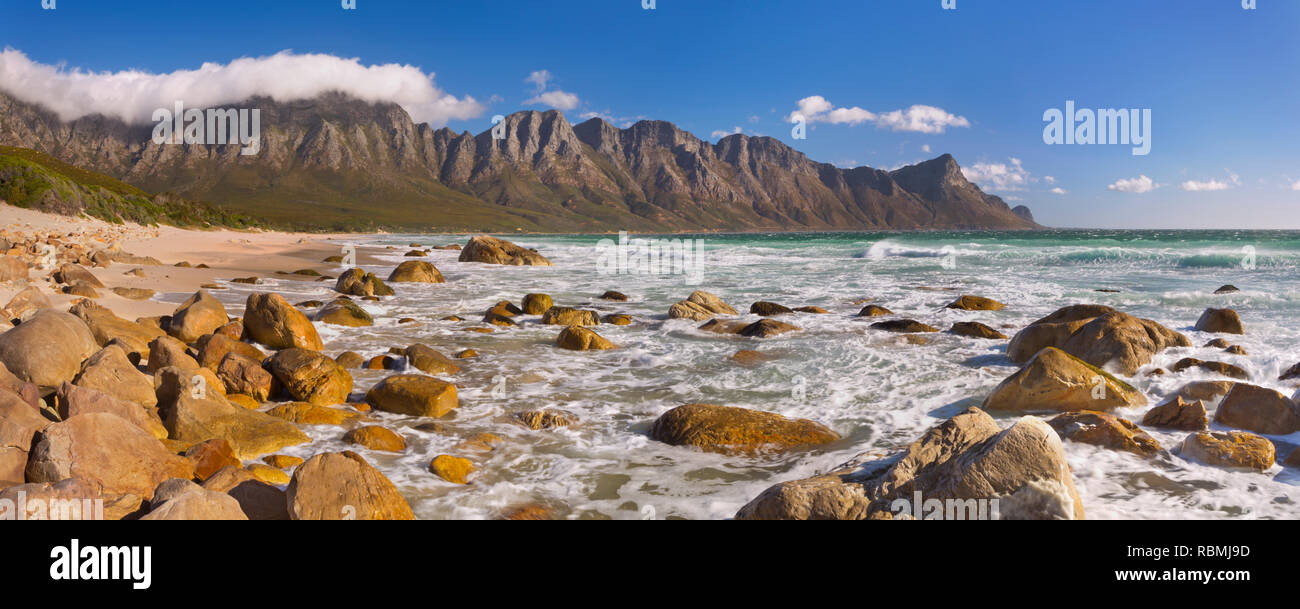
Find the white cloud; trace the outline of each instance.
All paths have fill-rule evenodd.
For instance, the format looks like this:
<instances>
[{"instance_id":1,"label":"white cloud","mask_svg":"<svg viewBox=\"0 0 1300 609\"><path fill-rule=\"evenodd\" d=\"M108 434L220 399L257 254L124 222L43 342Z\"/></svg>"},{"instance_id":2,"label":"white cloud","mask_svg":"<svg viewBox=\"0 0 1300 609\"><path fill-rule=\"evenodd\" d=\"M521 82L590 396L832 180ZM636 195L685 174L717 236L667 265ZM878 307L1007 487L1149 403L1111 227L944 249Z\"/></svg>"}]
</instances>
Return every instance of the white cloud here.
<instances>
[{"instance_id":1,"label":"white cloud","mask_svg":"<svg viewBox=\"0 0 1300 609\"><path fill-rule=\"evenodd\" d=\"M984 189L998 191L1015 191L1024 190L1032 180L1028 171L1024 169L1020 159L1011 157L1008 163L977 163L962 169L963 174L968 180L975 183Z\"/></svg>"},{"instance_id":2,"label":"white cloud","mask_svg":"<svg viewBox=\"0 0 1300 609\"><path fill-rule=\"evenodd\" d=\"M933 134L943 133L948 127L969 127L969 122L966 118L949 113L939 108L925 105L913 105L908 108L877 114L857 106L836 108L830 101L819 95L802 98L796 102L797 109L785 117L785 122L795 122L795 116L802 116L808 123L846 124L853 126L867 122L875 122L878 127L891 129L895 131L906 131Z\"/></svg>"},{"instance_id":3,"label":"white cloud","mask_svg":"<svg viewBox=\"0 0 1300 609\"><path fill-rule=\"evenodd\" d=\"M1056 180L1057 179L1053 176L1048 175L1043 177L1043 180L1048 184L1055 184Z\"/></svg>"},{"instance_id":4,"label":"white cloud","mask_svg":"<svg viewBox=\"0 0 1300 609\"><path fill-rule=\"evenodd\" d=\"M1161 186L1155 183L1148 176L1142 175L1137 178L1127 179L1121 179L1106 187L1110 190L1131 193L1144 193L1149 192Z\"/></svg>"},{"instance_id":5,"label":"white cloud","mask_svg":"<svg viewBox=\"0 0 1300 609\"><path fill-rule=\"evenodd\" d=\"M887 127L895 131L908 131L935 134L943 133L949 127L969 127L970 123L966 118L949 113L940 108L924 105L914 105L904 110L897 110L881 114L877 122L878 126Z\"/></svg>"},{"instance_id":6,"label":"white cloud","mask_svg":"<svg viewBox=\"0 0 1300 609\"><path fill-rule=\"evenodd\" d=\"M927 153L931 153L931 149L930 145L926 144L921 147L921 148L923 152Z\"/></svg>"},{"instance_id":7,"label":"white cloud","mask_svg":"<svg viewBox=\"0 0 1300 609\"><path fill-rule=\"evenodd\" d=\"M565 111L571 110L579 106L580 101L578 95L559 90L555 90L541 93L524 101L525 104L539 104Z\"/></svg>"},{"instance_id":8,"label":"white cloud","mask_svg":"<svg viewBox=\"0 0 1300 609\"><path fill-rule=\"evenodd\" d=\"M1197 181L1193 180L1182 182L1178 187L1185 191L1219 191L1228 189L1231 186L1226 182L1212 179L1207 181Z\"/></svg>"},{"instance_id":9,"label":"white cloud","mask_svg":"<svg viewBox=\"0 0 1300 609\"><path fill-rule=\"evenodd\" d=\"M1193 180L1184 181L1179 186L1181 190L1194 192L1201 191L1218 191L1225 190L1240 185L1240 180L1238 175L1230 170L1225 168L1225 172L1229 175L1228 181L1213 179L1203 181Z\"/></svg>"},{"instance_id":10,"label":"white cloud","mask_svg":"<svg viewBox=\"0 0 1300 609\"><path fill-rule=\"evenodd\" d=\"M93 72L34 62L19 50L7 48L0 53L0 88L21 100L46 106L66 121L97 113L133 124L151 124L153 111L159 108L171 109L178 100L190 108L205 108L240 102L254 96L268 96L280 102L312 98L329 91L340 91L369 102L391 102L400 105L417 122L440 126L451 120L481 117L486 107L471 96L456 97L436 87L433 73L426 73L416 66L395 64L362 65L358 58L344 58L323 54L296 54L288 50L269 56L236 59L225 64L208 62L196 69L157 74L136 70Z\"/></svg>"},{"instance_id":11,"label":"white cloud","mask_svg":"<svg viewBox=\"0 0 1300 609\"><path fill-rule=\"evenodd\" d=\"M1055 187L1050 190L1051 194L1063 195L1068 194L1066 190L1059 187Z\"/></svg>"},{"instance_id":12,"label":"white cloud","mask_svg":"<svg viewBox=\"0 0 1300 609\"><path fill-rule=\"evenodd\" d=\"M722 138L730 135L743 133L741 127L736 126L732 131L716 130L711 133L711 139L717 139Z\"/></svg>"},{"instance_id":13,"label":"white cloud","mask_svg":"<svg viewBox=\"0 0 1300 609\"><path fill-rule=\"evenodd\" d=\"M810 123L822 122L832 124L844 124L855 125L865 122L875 120L876 115L864 109L858 107L848 108L836 108L822 96L811 96L799 100L796 104L798 109L786 117L787 122L793 122L796 114L801 115Z\"/></svg>"},{"instance_id":14,"label":"white cloud","mask_svg":"<svg viewBox=\"0 0 1300 609\"><path fill-rule=\"evenodd\" d=\"M531 73L524 81L534 85L534 96L524 101L525 105L543 105L564 111L572 110L580 106L580 99L578 95L557 89L546 90L553 78L552 74L547 70L539 70Z\"/></svg>"},{"instance_id":15,"label":"white cloud","mask_svg":"<svg viewBox=\"0 0 1300 609\"><path fill-rule=\"evenodd\" d=\"M1291 184L1290 189L1296 191L1300 191L1300 180L1297 181Z\"/></svg>"}]
</instances>

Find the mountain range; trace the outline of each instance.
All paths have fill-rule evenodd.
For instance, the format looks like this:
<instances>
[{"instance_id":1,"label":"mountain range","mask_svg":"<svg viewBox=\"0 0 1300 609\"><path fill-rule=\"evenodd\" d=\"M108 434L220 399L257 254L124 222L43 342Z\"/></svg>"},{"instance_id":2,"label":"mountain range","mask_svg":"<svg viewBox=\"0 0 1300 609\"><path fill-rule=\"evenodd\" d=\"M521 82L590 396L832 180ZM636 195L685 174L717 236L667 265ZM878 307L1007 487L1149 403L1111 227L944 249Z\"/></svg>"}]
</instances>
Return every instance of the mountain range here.
<instances>
[{"instance_id":1,"label":"mountain range","mask_svg":"<svg viewBox=\"0 0 1300 609\"><path fill-rule=\"evenodd\" d=\"M733 134L711 144L665 121L644 120L621 129L597 117L573 126L560 111L523 111L506 116L495 138L491 129L476 135L417 123L397 104L367 102L335 92L299 102L256 98L224 107L260 109L262 142L259 154L242 157L236 145L154 144L151 124L133 125L97 114L66 122L44 108L0 91L0 144L30 149L150 192L165 192L262 219L277 227L312 230L500 231L591 232L595 231L1017 229L1041 228L1024 205L1013 208L969 182L950 154L891 171L862 167L847 169L816 162L775 138Z\"/></svg>"}]
</instances>

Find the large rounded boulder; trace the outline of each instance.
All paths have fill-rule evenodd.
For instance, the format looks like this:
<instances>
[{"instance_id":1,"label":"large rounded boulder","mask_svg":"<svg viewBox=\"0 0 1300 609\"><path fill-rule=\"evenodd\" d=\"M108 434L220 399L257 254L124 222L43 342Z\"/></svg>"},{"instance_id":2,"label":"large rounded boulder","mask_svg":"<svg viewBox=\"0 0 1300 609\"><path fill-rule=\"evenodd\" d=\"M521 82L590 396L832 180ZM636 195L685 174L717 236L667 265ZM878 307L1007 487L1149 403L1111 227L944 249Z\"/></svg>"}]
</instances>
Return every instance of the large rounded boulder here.
<instances>
[{"instance_id":1,"label":"large rounded boulder","mask_svg":"<svg viewBox=\"0 0 1300 609\"><path fill-rule=\"evenodd\" d=\"M534 250L524 248L508 241L484 235L473 236L462 250L458 258L459 262L476 262L494 264L522 266L552 266L550 261Z\"/></svg>"},{"instance_id":2,"label":"large rounded boulder","mask_svg":"<svg viewBox=\"0 0 1300 609\"><path fill-rule=\"evenodd\" d=\"M10 372L23 381L51 388L73 379L80 371L82 362L98 351L99 347L87 325L79 318L69 313L44 308L21 324L0 334L0 360Z\"/></svg>"},{"instance_id":3,"label":"large rounded boulder","mask_svg":"<svg viewBox=\"0 0 1300 609\"><path fill-rule=\"evenodd\" d=\"M349 450L339 453L323 453L312 457L296 469L286 493L290 517L295 520L413 520L414 516L409 505L391 481L357 454Z\"/></svg>"},{"instance_id":4,"label":"large rounded boulder","mask_svg":"<svg viewBox=\"0 0 1300 609\"><path fill-rule=\"evenodd\" d=\"M1109 410L1114 408L1146 405L1147 400L1137 389L1110 374L1059 349L1049 347L1042 350L1021 368L998 385L982 404L984 409L1015 412Z\"/></svg>"},{"instance_id":5,"label":"large rounded boulder","mask_svg":"<svg viewBox=\"0 0 1300 609\"><path fill-rule=\"evenodd\" d=\"M444 283L445 279L436 267L431 262L412 260L399 264L389 276L387 281L401 283L409 282L422 283Z\"/></svg>"},{"instance_id":6,"label":"large rounded boulder","mask_svg":"<svg viewBox=\"0 0 1300 609\"><path fill-rule=\"evenodd\" d=\"M302 348L318 351L322 349L323 344L317 331L307 316L291 305L280 295L272 293L255 293L249 295L243 320L245 335L252 340L274 349Z\"/></svg>"}]
</instances>

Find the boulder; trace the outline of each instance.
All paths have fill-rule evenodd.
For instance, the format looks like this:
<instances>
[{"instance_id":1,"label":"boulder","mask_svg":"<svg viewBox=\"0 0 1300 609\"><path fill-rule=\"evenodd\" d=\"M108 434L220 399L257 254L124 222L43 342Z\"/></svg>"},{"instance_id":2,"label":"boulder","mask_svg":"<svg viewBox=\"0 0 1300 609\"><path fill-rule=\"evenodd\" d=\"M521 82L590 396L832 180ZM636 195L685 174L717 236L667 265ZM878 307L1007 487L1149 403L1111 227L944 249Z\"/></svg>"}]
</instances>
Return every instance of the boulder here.
<instances>
[{"instance_id":1,"label":"boulder","mask_svg":"<svg viewBox=\"0 0 1300 609\"><path fill-rule=\"evenodd\" d=\"M593 310L581 310L568 307L552 306L543 315L541 320L542 324L571 326L573 325L588 326L600 324L599 313Z\"/></svg>"},{"instance_id":2,"label":"boulder","mask_svg":"<svg viewBox=\"0 0 1300 609\"><path fill-rule=\"evenodd\" d=\"M341 453L326 453L315 455L297 468L289 485L286 494L290 517L295 520L414 520L414 515L406 501L391 481L356 453L346 451Z\"/></svg>"},{"instance_id":3,"label":"boulder","mask_svg":"<svg viewBox=\"0 0 1300 609\"><path fill-rule=\"evenodd\" d=\"M715 295L698 289L690 295L687 300L680 301L670 307L669 318L682 318L703 321L710 319L717 315L739 315L736 310Z\"/></svg>"},{"instance_id":4,"label":"boulder","mask_svg":"<svg viewBox=\"0 0 1300 609\"><path fill-rule=\"evenodd\" d=\"M300 425L342 425L351 420L357 418L357 413L345 409L315 405L305 402L290 402L276 405L267 410L267 414Z\"/></svg>"},{"instance_id":5,"label":"boulder","mask_svg":"<svg viewBox=\"0 0 1300 609\"><path fill-rule=\"evenodd\" d=\"M171 453L160 441L126 420L107 412L90 412L45 427L33 448L26 470L28 482L55 482L74 477L82 478L107 494L130 494L150 498L158 484L170 478L192 478L194 471L189 461Z\"/></svg>"},{"instance_id":6,"label":"boulder","mask_svg":"<svg viewBox=\"0 0 1300 609\"><path fill-rule=\"evenodd\" d=\"M317 351L298 348L290 348L278 352L268 360L267 368L294 400L304 401L318 405L327 405L345 403L353 385L352 376L334 360Z\"/></svg>"},{"instance_id":7,"label":"boulder","mask_svg":"<svg viewBox=\"0 0 1300 609\"><path fill-rule=\"evenodd\" d=\"M954 334L967 337L998 340L1007 339L1008 337L1000 332L986 325L979 322L957 322L952 325L949 331Z\"/></svg>"},{"instance_id":8,"label":"boulder","mask_svg":"<svg viewBox=\"0 0 1300 609\"><path fill-rule=\"evenodd\" d=\"M572 414L543 409L541 410L527 410L515 414L513 419L524 426L534 430L552 429L559 427L566 427L572 424L576 419Z\"/></svg>"},{"instance_id":9,"label":"boulder","mask_svg":"<svg viewBox=\"0 0 1300 609\"><path fill-rule=\"evenodd\" d=\"M365 359L358 353L351 351L347 351L338 355L334 360L346 369L352 369L359 368L365 363Z\"/></svg>"},{"instance_id":10,"label":"boulder","mask_svg":"<svg viewBox=\"0 0 1300 609\"><path fill-rule=\"evenodd\" d=\"M534 250L526 249L508 241L484 235L479 235L471 238L461 251L457 261L522 266L552 266L551 262Z\"/></svg>"},{"instance_id":11,"label":"boulder","mask_svg":"<svg viewBox=\"0 0 1300 609\"><path fill-rule=\"evenodd\" d=\"M833 442L840 438L837 434L819 423L804 419L789 419L778 414L741 408L708 404L687 404L668 411L655 420L650 431L650 438L675 446L695 446L707 451L734 454L753 453L766 450L781 451Z\"/></svg>"},{"instance_id":12,"label":"boulder","mask_svg":"<svg viewBox=\"0 0 1300 609\"><path fill-rule=\"evenodd\" d=\"M1142 424L1152 427L1190 431L1203 431L1208 429L1209 425L1206 409L1202 401L1198 400L1187 401L1180 395L1175 395L1147 411L1142 420Z\"/></svg>"},{"instance_id":13,"label":"boulder","mask_svg":"<svg viewBox=\"0 0 1300 609\"><path fill-rule=\"evenodd\" d=\"M614 344L590 329L577 325L571 325L562 330L557 337L555 343L557 347L569 350L581 351L592 350L605 350L617 348Z\"/></svg>"},{"instance_id":14,"label":"boulder","mask_svg":"<svg viewBox=\"0 0 1300 609\"><path fill-rule=\"evenodd\" d=\"M789 332L802 330L802 328L791 324L771 319L763 319L747 325L736 333L742 336L758 338L767 338L777 336Z\"/></svg>"},{"instance_id":15,"label":"boulder","mask_svg":"<svg viewBox=\"0 0 1300 609\"><path fill-rule=\"evenodd\" d=\"M167 333L184 343L192 343L202 336L213 332L230 321L224 305L205 290L200 290L180 305L173 314L166 328Z\"/></svg>"},{"instance_id":16,"label":"boulder","mask_svg":"<svg viewBox=\"0 0 1300 609\"><path fill-rule=\"evenodd\" d=\"M1180 455L1186 459L1217 467L1238 468L1262 471L1272 468L1276 457L1274 445L1267 439L1250 433L1235 431L1227 432L1199 432L1188 435L1181 446Z\"/></svg>"},{"instance_id":17,"label":"boulder","mask_svg":"<svg viewBox=\"0 0 1300 609\"><path fill-rule=\"evenodd\" d=\"M1236 383L1229 381L1197 381L1183 385L1174 395L1189 401L1199 400L1204 401L1209 401L1227 394Z\"/></svg>"},{"instance_id":18,"label":"boulder","mask_svg":"<svg viewBox=\"0 0 1300 609\"><path fill-rule=\"evenodd\" d=\"M287 506L286 493L272 485L258 480L250 473L237 466L229 466L222 469L204 481L202 486L206 490L225 493L237 501L241 509L250 520L290 520Z\"/></svg>"},{"instance_id":19,"label":"boulder","mask_svg":"<svg viewBox=\"0 0 1300 609\"><path fill-rule=\"evenodd\" d=\"M201 481L206 480L222 469L229 466L242 467L241 461L236 454L233 447L229 441L223 438L216 438L197 443L187 448L183 455L192 462L195 470L195 477Z\"/></svg>"},{"instance_id":20,"label":"boulder","mask_svg":"<svg viewBox=\"0 0 1300 609\"><path fill-rule=\"evenodd\" d=\"M472 463L467 459L444 454L436 457L431 461L429 468L430 472L451 483L464 485L468 483L468 477L475 469Z\"/></svg>"},{"instance_id":21,"label":"boulder","mask_svg":"<svg viewBox=\"0 0 1300 609\"><path fill-rule=\"evenodd\" d=\"M255 293L248 296L244 317L244 333L250 339L273 349L301 348L319 351L324 347L315 328L305 314L295 308L279 295L272 293Z\"/></svg>"},{"instance_id":22,"label":"boulder","mask_svg":"<svg viewBox=\"0 0 1300 609\"><path fill-rule=\"evenodd\" d=\"M424 375L402 374L387 377L368 391L366 395L366 402L376 409L392 413L419 416L442 417L458 406L457 390L455 385Z\"/></svg>"},{"instance_id":23,"label":"boulder","mask_svg":"<svg viewBox=\"0 0 1300 609\"><path fill-rule=\"evenodd\" d=\"M126 299L139 301L148 300L156 294L155 290L144 288L120 287L114 287L110 290L115 294Z\"/></svg>"},{"instance_id":24,"label":"boulder","mask_svg":"<svg viewBox=\"0 0 1300 609\"><path fill-rule=\"evenodd\" d=\"M237 353L231 352L224 357L216 371L218 377L222 382L228 392L246 395L259 402L267 401L275 392L278 387L275 376L262 367L259 361L253 360Z\"/></svg>"},{"instance_id":25,"label":"boulder","mask_svg":"<svg viewBox=\"0 0 1300 609\"><path fill-rule=\"evenodd\" d=\"M842 520L887 519L919 497L927 504L931 499L962 507L961 511L939 516L963 519L978 518L977 501L998 502L997 516L1003 519L1082 519L1084 514L1059 437L1044 421L1027 416L1003 432L989 415L974 407L930 429L923 436L892 457L874 452L863 453L828 474L781 483L769 488L737 512L736 519L837 519ZM994 517L990 506L984 516ZM902 506L895 505L898 500L906 500Z\"/></svg>"},{"instance_id":26,"label":"boulder","mask_svg":"<svg viewBox=\"0 0 1300 609\"><path fill-rule=\"evenodd\" d=\"M52 304L48 298L38 287L33 285L21 290L11 298L3 309L9 313L6 317L11 319L28 320L40 310L53 308Z\"/></svg>"},{"instance_id":27,"label":"boulder","mask_svg":"<svg viewBox=\"0 0 1300 609\"><path fill-rule=\"evenodd\" d=\"M1226 426L1272 435L1285 435L1300 431L1300 406L1288 397L1274 390L1245 383L1235 383L1216 411L1215 421Z\"/></svg>"},{"instance_id":28,"label":"boulder","mask_svg":"<svg viewBox=\"0 0 1300 609\"><path fill-rule=\"evenodd\" d=\"M715 318L707 321L696 328L700 330L720 334L737 334L750 325L742 321L734 320L724 320Z\"/></svg>"},{"instance_id":29,"label":"boulder","mask_svg":"<svg viewBox=\"0 0 1300 609\"><path fill-rule=\"evenodd\" d=\"M632 318L628 315L624 314L608 314L601 317L601 322L606 324L623 326L632 324L633 322Z\"/></svg>"},{"instance_id":30,"label":"boulder","mask_svg":"<svg viewBox=\"0 0 1300 609\"><path fill-rule=\"evenodd\" d=\"M627 295L617 291L607 290L599 296L599 299L620 302L626 302L628 299Z\"/></svg>"},{"instance_id":31,"label":"boulder","mask_svg":"<svg viewBox=\"0 0 1300 609\"><path fill-rule=\"evenodd\" d=\"M862 308L857 315L859 317L871 317L893 315L894 313L890 310L884 307L872 304L868 304Z\"/></svg>"},{"instance_id":32,"label":"boulder","mask_svg":"<svg viewBox=\"0 0 1300 609\"><path fill-rule=\"evenodd\" d=\"M322 307L315 315L315 320L326 324L354 327L370 326L374 324L374 319L370 314L354 302L347 299L336 299Z\"/></svg>"},{"instance_id":33,"label":"boulder","mask_svg":"<svg viewBox=\"0 0 1300 609\"><path fill-rule=\"evenodd\" d=\"M412 260L403 262L397 266L387 279L387 281L401 283L407 282L420 283L445 283L445 279L436 267L429 262Z\"/></svg>"},{"instance_id":34,"label":"boulder","mask_svg":"<svg viewBox=\"0 0 1300 609\"><path fill-rule=\"evenodd\" d=\"M140 520L249 520L236 499L225 493L207 490L190 483L193 488L172 497L158 505L156 501L150 504L154 506L149 513L141 517Z\"/></svg>"},{"instance_id":35,"label":"boulder","mask_svg":"<svg viewBox=\"0 0 1300 609\"><path fill-rule=\"evenodd\" d=\"M402 435L384 427L376 425L368 425L350 429L343 437L344 441L353 444L357 444L373 450L392 452L402 452L406 450L406 442Z\"/></svg>"},{"instance_id":36,"label":"boulder","mask_svg":"<svg viewBox=\"0 0 1300 609\"><path fill-rule=\"evenodd\" d=\"M0 388L0 489L25 482L25 470L36 434L50 424L37 409L17 395Z\"/></svg>"},{"instance_id":37,"label":"boulder","mask_svg":"<svg viewBox=\"0 0 1300 609\"><path fill-rule=\"evenodd\" d=\"M1235 365L1214 361L1204 361L1199 359L1187 357L1180 360L1170 367L1171 372L1181 372L1190 368L1197 368L1212 373L1243 380L1249 380L1250 376L1245 370Z\"/></svg>"},{"instance_id":38,"label":"boulder","mask_svg":"<svg viewBox=\"0 0 1300 609\"><path fill-rule=\"evenodd\" d=\"M222 333L215 333L200 339L197 344L199 346L197 363L203 367L216 371L227 354L234 353L261 363L267 356L255 346Z\"/></svg>"},{"instance_id":39,"label":"boulder","mask_svg":"<svg viewBox=\"0 0 1300 609\"><path fill-rule=\"evenodd\" d=\"M79 415L95 412L105 412L113 414L135 425L153 437L160 440L167 437L167 431L155 409L134 402L121 399L95 389L75 385L71 383L63 383L56 392L55 397L56 410L63 421Z\"/></svg>"},{"instance_id":40,"label":"boulder","mask_svg":"<svg viewBox=\"0 0 1300 609\"><path fill-rule=\"evenodd\" d=\"M396 293L375 275L358 268L352 268L340 275L336 283L335 289L340 293L353 296L366 297L391 296Z\"/></svg>"},{"instance_id":41,"label":"boulder","mask_svg":"<svg viewBox=\"0 0 1300 609\"><path fill-rule=\"evenodd\" d=\"M485 312L485 315L491 315L493 314L509 318L522 314L523 310L506 300L502 300L493 305L490 309Z\"/></svg>"},{"instance_id":42,"label":"boulder","mask_svg":"<svg viewBox=\"0 0 1300 609\"><path fill-rule=\"evenodd\" d=\"M115 340L120 341L129 347L127 352L139 354L140 358L146 360L150 354L148 346L151 341L167 334L159 327L131 321L119 317L110 310L91 301L84 300L71 307L69 311L83 320L100 346L105 346Z\"/></svg>"},{"instance_id":43,"label":"boulder","mask_svg":"<svg viewBox=\"0 0 1300 609\"><path fill-rule=\"evenodd\" d=\"M82 362L97 352L99 347L88 327L81 319L69 313L47 309L43 309L21 324L0 334L0 360L11 373L20 379L44 387L56 387L64 382L72 380L80 371Z\"/></svg>"},{"instance_id":44,"label":"boulder","mask_svg":"<svg viewBox=\"0 0 1300 609\"><path fill-rule=\"evenodd\" d=\"M150 408L156 406L158 402L153 381L149 376L139 371L130 361L125 350L115 345L110 345L100 350L85 361L81 371L72 381L74 385L94 389L112 396Z\"/></svg>"},{"instance_id":45,"label":"boulder","mask_svg":"<svg viewBox=\"0 0 1300 609\"><path fill-rule=\"evenodd\" d=\"M68 285L78 282L84 283L93 288L104 288L105 286L96 276L87 269L79 265L72 263L64 263L52 274L56 282Z\"/></svg>"},{"instance_id":46,"label":"boulder","mask_svg":"<svg viewBox=\"0 0 1300 609\"><path fill-rule=\"evenodd\" d=\"M1147 404L1146 398L1132 386L1104 371L1058 349L1049 347L1041 351L1018 371L1000 383L984 401L983 408L1010 412L1107 410L1119 407L1133 407Z\"/></svg>"},{"instance_id":47,"label":"boulder","mask_svg":"<svg viewBox=\"0 0 1300 609\"><path fill-rule=\"evenodd\" d=\"M290 475L281 470L261 463L254 463L244 467L250 474L259 481L274 485L288 485L291 481Z\"/></svg>"},{"instance_id":48,"label":"boulder","mask_svg":"<svg viewBox=\"0 0 1300 609\"><path fill-rule=\"evenodd\" d=\"M446 375L458 373L460 369L455 362L441 353L426 345L417 343L409 346L404 350L404 354L409 364L426 373L437 375L442 374Z\"/></svg>"},{"instance_id":49,"label":"boulder","mask_svg":"<svg viewBox=\"0 0 1300 609\"><path fill-rule=\"evenodd\" d=\"M995 311L1004 309L1005 305L995 300L983 297L970 295L962 295L952 302L948 304L944 308L973 311Z\"/></svg>"},{"instance_id":50,"label":"boulder","mask_svg":"<svg viewBox=\"0 0 1300 609\"><path fill-rule=\"evenodd\" d=\"M1155 354L1169 347L1192 346L1187 337L1151 320L1142 319L1099 305L1074 305L1059 310L1035 322L1015 335L1008 345L1008 357L1016 363L1025 362L1044 347L1056 347L1095 366L1113 366L1124 375L1131 375L1150 362Z\"/></svg>"},{"instance_id":51,"label":"boulder","mask_svg":"<svg viewBox=\"0 0 1300 609\"><path fill-rule=\"evenodd\" d=\"M773 302L759 301L751 304L749 313L766 317L776 315L789 314L794 312L792 309Z\"/></svg>"},{"instance_id":52,"label":"boulder","mask_svg":"<svg viewBox=\"0 0 1300 609\"><path fill-rule=\"evenodd\" d=\"M7 501L13 502L15 509L24 499L27 505L27 513L15 517L30 520L92 520L101 518L105 520L120 520L138 511L144 499L136 495L103 495L96 486L80 478L69 478L55 483L50 482L19 484L0 491L0 502ZM9 518L4 509L0 509L0 521Z\"/></svg>"},{"instance_id":53,"label":"boulder","mask_svg":"<svg viewBox=\"0 0 1300 609\"><path fill-rule=\"evenodd\" d=\"M923 333L938 332L938 328L910 319L900 319L871 323L870 328L899 333Z\"/></svg>"},{"instance_id":54,"label":"boulder","mask_svg":"<svg viewBox=\"0 0 1300 609\"><path fill-rule=\"evenodd\" d=\"M275 452L285 447L309 442L310 438L291 423L262 412L246 409L231 403L216 392L199 393L193 389L190 380L194 372L168 368L160 371L159 412L171 439L193 443L222 438L229 440L241 460Z\"/></svg>"},{"instance_id":55,"label":"boulder","mask_svg":"<svg viewBox=\"0 0 1300 609\"><path fill-rule=\"evenodd\" d=\"M1062 439L1099 446L1110 449L1128 452L1142 456L1152 456L1161 452L1161 447L1155 439L1129 420L1106 413L1094 411L1078 411L1064 413L1053 418L1048 422Z\"/></svg>"},{"instance_id":56,"label":"boulder","mask_svg":"<svg viewBox=\"0 0 1300 609\"><path fill-rule=\"evenodd\" d=\"M151 373L166 367L175 367L183 369L197 369L200 363L188 354L186 345L169 336L163 335L152 340L148 345L148 354L146 370Z\"/></svg>"},{"instance_id":57,"label":"boulder","mask_svg":"<svg viewBox=\"0 0 1300 609\"><path fill-rule=\"evenodd\" d=\"M521 309L524 314L533 315L539 315L543 314L554 305L551 295L540 293L531 293L524 296Z\"/></svg>"},{"instance_id":58,"label":"boulder","mask_svg":"<svg viewBox=\"0 0 1300 609\"><path fill-rule=\"evenodd\" d=\"M1219 333L1244 334L1243 325L1236 311L1232 309L1223 309L1207 308L1195 324L1194 328L1199 331Z\"/></svg>"}]
</instances>

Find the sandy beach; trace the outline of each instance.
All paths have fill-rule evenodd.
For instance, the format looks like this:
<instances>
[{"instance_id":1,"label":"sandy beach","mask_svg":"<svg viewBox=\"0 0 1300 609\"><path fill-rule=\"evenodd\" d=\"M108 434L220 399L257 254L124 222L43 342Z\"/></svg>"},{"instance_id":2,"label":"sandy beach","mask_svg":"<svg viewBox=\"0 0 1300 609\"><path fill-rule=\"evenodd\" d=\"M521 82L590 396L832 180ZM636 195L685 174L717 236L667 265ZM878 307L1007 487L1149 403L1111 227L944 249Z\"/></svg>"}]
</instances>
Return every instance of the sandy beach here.
<instances>
[{"instance_id":1,"label":"sandy beach","mask_svg":"<svg viewBox=\"0 0 1300 609\"><path fill-rule=\"evenodd\" d=\"M14 207L0 201L0 237L50 236L79 239L93 247L116 248L123 252L157 259L161 264L113 264L107 268L86 267L107 287L95 301L121 317L131 319L171 314L176 305L155 300L133 300L117 295L112 288L145 288L160 293L195 292L203 285L223 280L256 276L261 277L307 269L323 273L336 270L338 265L322 262L327 256L338 255L349 234L292 233L271 231L193 230L166 226L149 227L132 224L118 225L87 217L75 218ZM64 310L80 297L62 293L51 279L36 270L30 281L46 293L53 305ZM7 302L23 287L16 285L0 284L0 303ZM362 247L357 253L359 263L368 263L373 252ZM126 274L139 268L144 276ZM186 262L190 266L175 266Z\"/></svg>"}]
</instances>

